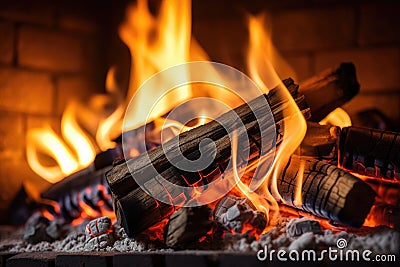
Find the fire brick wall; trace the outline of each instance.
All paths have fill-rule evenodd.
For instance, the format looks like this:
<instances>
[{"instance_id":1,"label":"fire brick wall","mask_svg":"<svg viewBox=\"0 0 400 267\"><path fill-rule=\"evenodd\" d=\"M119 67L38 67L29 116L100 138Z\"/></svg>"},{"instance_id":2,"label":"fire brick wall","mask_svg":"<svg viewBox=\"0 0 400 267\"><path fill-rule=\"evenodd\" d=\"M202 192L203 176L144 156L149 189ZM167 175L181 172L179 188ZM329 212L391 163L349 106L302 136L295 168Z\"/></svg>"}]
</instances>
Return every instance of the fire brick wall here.
<instances>
[{"instance_id":1,"label":"fire brick wall","mask_svg":"<svg viewBox=\"0 0 400 267\"><path fill-rule=\"evenodd\" d=\"M0 180L0 212L6 208L20 187L23 181L31 181L37 187L45 186L44 181L29 169L25 157L25 136L28 129L50 123L55 129L59 129L60 116L67 102L73 98L84 100L93 93L103 91L105 75L105 61L103 33L102 23L102 7L90 6L94 1L3 1L0 5Z\"/></svg>"},{"instance_id":2,"label":"fire brick wall","mask_svg":"<svg viewBox=\"0 0 400 267\"><path fill-rule=\"evenodd\" d=\"M0 6L0 216L25 181L30 181L40 189L46 186L43 180L30 170L25 160L25 136L28 129L50 123L55 129L59 128L61 113L71 98L86 99L93 93L103 91L109 57L123 61L123 73L128 73L129 57L126 47L116 40L117 25L122 21L127 0L115 1L83 1L65 0L55 1L45 0L37 1L20 0L16 1L3 1ZM389 119L394 130L400 130L400 30L397 14L400 4L395 1L297 0L268 1L262 0L247 1L241 0L193 0L193 31L196 38L213 60L229 64L244 71L248 36L246 25L246 13L256 14L262 11L267 11L266 27L271 28L273 43L295 70L300 81L343 61L354 61L361 88L360 94L344 107L350 114L357 125L357 112L368 109L377 109ZM127 78L122 76L121 81L126 84Z\"/></svg>"},{"instance_id":3,"label":"fire brick wall","mask_svg":"<svg viewBox=\"0 0 400 267\"><path fill-rule=\"evenodd\" d=\"M276 47L296 72L299 82L325 69L344 61L351 61L355 63L359 82L361 87L360 94L343 107L349 112L355 124L361 123L356 116L358 112L368 109L377 109L389 118L392 130L400 130L400 24L397 13L400 8L398 1L365 1L301 0L269 1L255 0L250 4L243 1L211 1L207 0L200 3L195 1L193 5L194 19L194 33L198 40L214 60L225 62L245 70L245 53L247 46L247 30L245 26L246 20L245 12L256 14L263 10L267 12L266 21L266 27L271 29L273 42Z\"/></svg>"}]
</instances>

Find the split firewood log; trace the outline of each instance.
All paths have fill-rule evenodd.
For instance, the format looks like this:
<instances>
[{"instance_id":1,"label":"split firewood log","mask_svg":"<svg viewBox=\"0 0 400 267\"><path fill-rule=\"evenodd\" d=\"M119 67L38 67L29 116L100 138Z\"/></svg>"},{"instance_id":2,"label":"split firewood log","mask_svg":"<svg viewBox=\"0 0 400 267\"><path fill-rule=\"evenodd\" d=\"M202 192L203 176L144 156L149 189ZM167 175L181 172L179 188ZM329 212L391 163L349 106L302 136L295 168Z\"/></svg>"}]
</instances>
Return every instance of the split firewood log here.
<instances>
[{"instance_id":1,"label":"split firewood log","mask_svg":"<svg viewBox=\"0 0 400 267\"><path fill-rule=\"evenodd\" d=\"M341 132L339 145L340 157L339 161L341 166L348 170L362 175L393 180L400 180L400 140L399 133L359 127L350 126L343 128Z\"/></svg>"},{"instance_id":2,"label":"split firewood log","mask_svg":"<svg viewBox=\"0 0 400 267\"><path fill-rule=\"evenodd\" d=\"M349 226L360 227L363 223L371 208L374 202L376 194L372 188L360 179L341 169L333 165L313 159L306 159L293 155L278 176L278 190L286 204L305 211L320 217L333 220ZM296 193L301 193L301 202L297 204ZM299 188L298 179L301 179L301 188Z\"/></svg>"},{"instance_id":3,"label":"split firewood log","mask_svg":"<svg viewBox=\"0 0 400 267\"><path fill-rule=\"evenodd\" d=\"M174 210L173 203L168 204L158 201L147 193L149 192L153 195L164 196L175 201L179 199L186 201L194 196L184 196L179 192L175 192L160 184L157 178L153 176L154 172L146 170L154 167L163 178L174 184L182 186L207 184L212 181L222 178L222 174L226 168L231 156L230 138L227 132L231 129L225 129L216 121L212 121L204 125L178 135L179 146L184 155L189 159L196 159L200 156L199 143L206 138L212 139L215 143L210 145L210 151L216 145L216 153L214 161L204 170L197 172L185 172L175 167L167 159L165 155L167 152L173 158L176 154L168 141L162 146L149 151L148 155L151 160L151 165L146 159L146 155L142 155L115 166L112 170L107 173L107 180L113 196L115 211L118 219L124 227L129 236L134 236L154 224L168 217ZM277 134L276 144L280 143L283 129L282 124L284 120L283 112L286 102L277 90L272 89L268 95L262 95L251 102L252 107L261 112L267 112L263 106L263 100L268 99L275 122L268 121L267 118L261 118L261 121L257 121L252 111L246 103L237 108L222 115L218 120L224 122L223 125L230 125L234 130L236 117L239 116L245 126L238 131L238 137L249 136L250 147L239 148L249 151L249 158L245 159L249 162L257 160L262 153L259 142L262 131L268 131L271 127L275 127ZM308 117L309 110L304 97L298 93L298 87L290 78L283 82L289 90L303 114ZM148 192L139 187L132 176L138 177ZM203 152L207 154L208 145ZM135 170L132 174L128 169Z\"/></svg>"},{"instance_id":4,"label":"split firewood log","mask_svg":"<svg viewBox=\"0 0 400 267\"><path fill-rule=\"evenodd\" d=\"M304 94L312 112L311 121L319 122L321 120L334 110L350 100L359 92L359 84L357 80L355 67L353 63L341 63L339 66L328 69L300 83L300 93Z\"/></svg>"}]
</instances>

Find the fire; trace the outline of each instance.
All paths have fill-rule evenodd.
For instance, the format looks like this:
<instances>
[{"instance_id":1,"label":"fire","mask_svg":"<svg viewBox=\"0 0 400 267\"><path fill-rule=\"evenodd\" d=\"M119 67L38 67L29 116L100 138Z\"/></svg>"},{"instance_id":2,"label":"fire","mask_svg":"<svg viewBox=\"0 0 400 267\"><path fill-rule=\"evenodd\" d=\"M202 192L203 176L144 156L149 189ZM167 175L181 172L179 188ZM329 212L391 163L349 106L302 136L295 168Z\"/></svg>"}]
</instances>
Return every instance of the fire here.
<instances>
[{"instance_id":1,"label":"fire","mask_svg":"<svg viewBox=\"0 0 400 267\"><path fill-rule=\"evenodd\" d=\"M128 7L126 20L119 29L119 35L131 52L131 69L129 87L126 97L122 97L121 91L114 80L115 71L111 68L107 76L106 83L107 94L93 96L87 109L76 103L70 103L62 117L62 138L49 127L31 130L27 137L27 158L32 169L53 184L70 174L91 164L97 152L102 151L114 146L112 130L122 131L121 121L126 110L124 131L143 125L148 121L153 121L157 130L171 129L175 135L203 124L215 117L215 113L207 107L201 111L201 116L191 124L185 124L161 117L182 102L200 96L210 96L232 106L240 104L236 96L226 93L222 94L214 88L210 90L207 86L182 86L163 96L164 89L175 77L163 77L162 84L147 91L138 90L142 83L156 73L172 66L194 60L208 60L207 56L200 46L191 35L191 1L162 1L157 17L150 13L147 0L138 0L136 4ZM286 102L284 113L284 133L283 140L278 148L272 170L267 173L262 173L262 182L258 191L254 191L238 177L237 169L233 168L239 192L250 199L256 208L269 215L280 210L276 199L281 199L277 186L277 175L300 144L306 132L306 124L303 116L287 89L280 89L279 93ZM271 41L270 34L265 27L265 17L249 17L249 35L248 68L250 76L265 93L279 84L284 88L280 77L296 77L295 73L279 54ZM101 210L94 209L80 199L79 204L82 208L82 217L73 222L75 224L84 219L103 215ZM95 121L95 130L88 131L84 124L90 119L78 119L81 113ZM56 164L48 167L40 160L39 152L53 158ZM234 136L232 144L233 167L236 167L236 159L237 141ZM115 109L110 113L104 112L105 103L114 103ZM301 185L296 193L296 202L301 204ZM148 100L163 94L155 106ZM125 110L134 94L134 103L130 104L136 108ZM218 72L209 71L206 75L218 78ZM144 114L147 105L152 110L152 114ZM137 156L140 151L132 150L131 157ZM181 75L189 76L188 72ZM302 185L300 179L297 184ZM274 216L270 216L271 223Z\"/></svg>"},{"instance_id":2,"label":"fire","mask_svg":"<svg viewBox=\"0 0 400 267\"><path fill-rule=\"evenodd\" d=\"M329 124L342 127L347 127L352 125L350 116L349 116L347 112L341 108L337 108L329 114L322 120L319 122L321 125L325 125Z\"/></svg>"},{"instance_id":3,"label":"fire","mask_svg":"<svg viewBox=\"0 0 400 267\"><path fill-rule=\"evenodd\" d=\"M280 70L280 75L290 76L294 77L294 72L281 58L274 47L268 33L264 27L265 17L261 16L257 17L249 17L250 42L248 56L248 67L250 76L265 93L280 84L280 93L287 104L284 110L284 132L283 139L277 151L271 170L267 173L263 175L263 181L256 194L238 180L238 187L242 192L253 204L258 209L264 211L268 216L270 210L274 212L272 215L276 214L279 209L276 199L282 200L277 188L277 178L279 173L286 164L293 153L295 153L305 135L307 127L303 116L287 89L283 86L276 70ZM301 203L301 186L297 186L296 199L299 204ZM298 185L303 184L299 178ZM269 221L273 223L273 217ZM233 153L233 159L235 158Z\"/></svg>"},{"instance_id":4,"label":"fire","mask_svg":"<svg viewBox=\"0 0 400 267\"><path fill-rule=\"evenodd\" d=\"M34 128L29 130L26 137L26 154L28 163L32 169L34 171L50 183L55 183L61 180L65 177L92 164L97 152L106 150L115 146L115 142L111 141L121 132L120 130L115 133L115 129L120 129L120 122L125 110L122 104L122 97L121 90L117 87L114 79L115 71L112 67L107 74L106 84L107 94L100 94L92 96L88 105L75 101L69 102L61 118L61 136L56 133L49 124L39 128ZM110 104L116 105L115 109L110 115L106 111L106 107ZM52 165L46 164L43 159L43 155L53 159ZM96 130L89 130L94 127Z\"/></svg>"},{"instance_id":5,"label":"fire","mask_svg":"<svg viewBox=\"0 0 400 267\"><path fill-rule=\"evenodd\" d=\"M142 101L144 100L153 99L165 90L163 85L156 86L150 91L136 91L145 80L154 74L164 69L172 66L190 61L191 58L202 58L202 52L198 45L191 45L191 1L163 1L160 7L159 14L156 18L151 14L148 8L148 4L146 0L139 0L136 5L129 7L127 13L127 20L120 28L120 37L130 49L132 59L131 70L131 76L127 98L128 102L136 92L139 94L134 99L135 103L131 103L136 107L141 107L130 111L125 115L129 120L125 124L126 128L135 128L143 124L147 118L151 121L165 114L172 108L193 96L190 86L183 86L163 97L153 110L152 114L144 114L144 105L153 105L152 101ZM169 84L174 77L165 77L163 83ZM197 46L197 51L192 48Z\"/></svg>"},{"instance_id":6,"label":"fire","mask_svg":"<svg viewBox=\"0 0 400 267\"><path fill-rule=\"evenodd\" d=\"M61 124L61 137L50 126L30 130L27 136L27 159L32 169L46 180L52 183L58 182L66 176L90 165L98 152L114 147L113 137L122 132L142 126L152 120L157 133L169 128L175 135L206 123L214 117L215 113L206 107L196 121L186 124L162 117L176 106L198 96L210 96L234 106L240 103L235 97L228 94L223 95L207 87L184 85L163 96L166 85L170 85L175 77L164 76L160 85L146 91L138 90L143 83L153 75L169 67L194 60L208 60L207 56L200 46L191 35L191 1L162 1L158 14L154 16L150 11L146 0L138 0L136 4L128 7L126 20L119 29L120 37L129 48L131 53L131 69L129 86L127 96L122 96L122 91L114 80L115 71L112 67L107 75L106 84L107 94L93 96L87 109L75 102L69 104L62 117ZM271 226L275 223L280 207L277 201L284 202L278 190L277 183L278 176L286 165L291 155L298 153L298 148L305 135L307 128L305 119L288 91L282 83L281 78L291 77L296 78L295 72L278 53L271 40L271 33L266 27L266 17L262 16L252 17L248 19L249 35L249 47L247 58L249 75L266 95L269 90L278 86L279 94L285 102L283 112L283 137L277 149L272 167L268 173L255 173L261 177L258 189L254 190L239 177L237 162L238 138L234 132L232 139L232 152L233 176L237 184L235 191L248 198L257 209L265 213ZM78 203L82 214L71 223L75 225L87 219L105 215L115 218L115 213L101 208L105 203L100 200L95 208L78 198ZM346 126L352 125L350 119L344 110L337 109L319 123ZM304 168L304 161L299 170L300 176L296 181L295 204L302 205L302 175ZM44 154L53 159L53 165L44 164L39 155ZM106 112L104 107L107 103L111 103L115 106L113 112ZM141 152L132 148L130 157L136 157ZM149 232L162 228L166 221L152 228ZM156 104L147 100L163 95ZM93 118L94 127L87 127L88 118ZM218 78L218 73L212 71L206 74ZM125 122L123 130L122 119L125 113ZM52 214L45 212L46 217L51 218ZM151 114L144 113L147 109L152 110ZM126 110L128 105L136 108ZM263 164L262 157L257 164ZM161 143L169 140L161 138ZM189 72L181 74L189 76ZM133 103L129 103L134 95ZM157 231L157 239L161 236ZM81 120L79 116L87 117Z\"/></svg>"}]
</instances>

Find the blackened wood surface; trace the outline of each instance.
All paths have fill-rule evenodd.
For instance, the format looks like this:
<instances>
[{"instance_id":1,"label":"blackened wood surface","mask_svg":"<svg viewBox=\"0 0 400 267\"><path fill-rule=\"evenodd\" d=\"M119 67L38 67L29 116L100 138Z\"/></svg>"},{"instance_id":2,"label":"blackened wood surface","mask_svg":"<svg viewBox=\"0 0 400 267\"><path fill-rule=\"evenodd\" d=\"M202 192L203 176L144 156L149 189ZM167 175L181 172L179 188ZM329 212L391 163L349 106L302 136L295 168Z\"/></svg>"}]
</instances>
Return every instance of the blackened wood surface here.
<instances>
[{"instance_id":1,"label":"blackened wood surface","mask_svg":"<svg viewBox=\"0 0 400 267\"><path fill-rule=\"evenodd\" d=\"M312 159L303 159L297 156L292 156L290 160L287 164L281 171L278 177L278 188L280 193L286 204L290 205L321 217L334 220L346 225L357 227L361 226L371 208L375 198L375 193L373 189L360 179L341 169L333 165ZM296 203L297 179L302 179L301 198L301 203ZM303 173L299 172L301 163L305 165Z\"/></svg>"},{"instance_id":2,"label":"blackened wood surface","mask_svg":"<svg viewBox=\"0 0 400 267\"><path fill-rule=\"evenodd\" d=\"M253 113L247 103L221 116L219 120L232 129L224 129L216 120L179 135L180 149L188 159L197 159L200 154L198 148L199 142L205 138L211 138L215 143L217 150L214 162L203 171L192 173L184 172L175 167L166 158L164 152L173 157L175 156L174 147L168 142L161 147L149 151L148 155L152 162L150 165L143 155L116 166L107 174L107 180L113 195L115 211L118 219L124 227L129 237L137 234L172 214L175 210L174 206L180 201L187 201L194 196L184 195L162 184L157 180L162 177L172 183L180 186L203 185L220 178L223 179L222 174L225 170L230 159L230 139L226 132L235 129L235 112L246 127L238 130L238 137L249 136L250 147L238 148L250 151L248 161L256 160L260 155L260 131L267 131L275 125L277 133L276 143L279 143L282 135L283 111L288 103L280 94L280 90L271 90L270 94L260 96L252 101L252 107L266 113L263 99L267 99L272 110L275 122L269 121L267 116L263 117L257 122ZM307 118L309 110L303 96L298 94L297 87L290 78L283 81ZM156 200L137 185L133 177L141 179L146 191L154 195L168 197L173 205L169 205ZM154 167L159 175L154 176L154 172L147 170ZM133 172L128 171L127 163Z\"/></svg>"},{"instance_id":3,"label":"blackened wood surface","mask_svg":"<svg viewBox=\"0 0 400 267\"><path fill-rule=\"evenodd\" d=\"M310 120L313 121L318 122L328 115L328 114L354 97L359 91L359 85L357 80L355 67L353 63L341 63L338 67L334 67L321 72L305 81L300 84L299 92L305 95L306 98L312 112Z\"/></svg>"},{"instance_id":4,"label":"blackened wood surface","mask_svg":"<svg viewBox=\"0 0 400 267\"><path fill-rule=\"evenodd\" d=\"M340 127L335 126L321 125L317 123L313 122L307 122L307 131L305 136L301 144L300 148L300 152L301 156L312 157L319 160L333 161L337 161L337 148L339 140L340 132Z\"/></svg>"},{"instance_id":5,"label":"blackened wood surface","mask_svg":"<svg viewBox=\"0 0 400 267\"><path fill-rule=\"evenodd\" d=\"M200 238L205 237L207 233L211 230L215 223L212 219L212 210L207 206L201 206L197 207L190 207L182 208L177 211L171 215L167 224L164 230L164 241L168 247L178 247L187 249L191 247L195 247L198 242Z\"/></svg>"},{"instance_id":6,"label":"blackened wood surface","mask_svg":"<svg viewBox=\"0 0 400 267\"><path fill-rule=\"evenodd\" d=\"M352 126L343 128L340 137L339 151L340 159L340 164L346 169L359 174L374 177L396 180L400 180L400 133L390 132L373 129L357 127Z\"/></svg>"}]
</instances>

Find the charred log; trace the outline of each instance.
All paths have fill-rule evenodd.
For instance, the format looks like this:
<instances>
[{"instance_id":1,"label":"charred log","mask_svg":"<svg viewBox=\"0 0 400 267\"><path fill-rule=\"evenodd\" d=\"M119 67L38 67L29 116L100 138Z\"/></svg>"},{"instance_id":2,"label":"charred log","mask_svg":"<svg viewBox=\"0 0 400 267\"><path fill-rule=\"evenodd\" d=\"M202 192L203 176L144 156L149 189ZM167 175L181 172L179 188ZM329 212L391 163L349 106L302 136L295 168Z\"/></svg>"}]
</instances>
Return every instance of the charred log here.
<instances>
[{"instance_id":1,"label":"charred log","mask_svg":"<svg viewBox=\"0 0 400 267\"><path fill-rule=\"evenodd\" d=\"M211 231L215 224L212 218L212 213L211 209L207 206L202 206L198 207L190 207L182 208L172 214L164 230L164 238L165 242L168 247L181 248L188 248L195 247L201 238L206 236L207 232Z\"/></svg>"},{"instance_id":2,"label":"charred log","mask_svg":"<svg viewBox=\"0 0 400 267\"><path fill-rule=\"evenodd\" d=\"M357 80L355 67L353 63L342 63L337 67L328 69L305 81L300 84L300 93L304 94L312 112L311 121L319 122L331 112L353 98L359 91L359 85Z\"/></svg>"},{"instance_id":3,"label":"charred log","mask_svg":"<svg viewBox=\"0 0 400 267\"><path fill-rule=\"evenodd\" d=\"M376 203L372 208L370 213L367 218L367 225L372 226L387 226L394 229L399 230L400 230L400 207L397 207L383 203Z\"/></svg>"},{"instance_id":4,"label":"charred log","mask_svg":"<svg viewBox=\"0 0 400 267\"><path fill-rule=\"evenodd\" d=\"M214 162L204 170L193 173L185 172L175 167L167 159L164 153L169 153L173 157L175 153L169 141L164 145L149 152L147 156L151 159L151 165L143 155L116 166L107 174L107 180L113 195L115 211L118 219L125 229L128 236L133 236L162 220L168 217L174 210L173 206L184 202L193 197L184 195L180 192L175 192L161 184L148 168L155 168L159 174L173 184L184 186L203 185L220 178L225 170L230 159L231 148L229 134L216 120L179 135L179 146L184 155L189 159L197 159L200 155L198 148L200 141L208 137L213 140L217 150ZM225 125L235 126L235 113L240 117L245 127L238 131L238 136L249 136L250 147L239 148L249 151L249 157L245 160L249 162L258 159L261 153L259 141L262 131L267 131L276 125L277 135L276 143L281 142L283 114L284 101L278 90L271 90L270 94L260 96L252 101L252 107L266 113L262 104L266 98L272 110L275 122L266 121L257 121L249 105L245 104L223 115L219 119ZM284 82L300 108L307 117L309 111L303 96L298 94L297 86L289 79ZM146 189L151 195L168 197L172 203L166 204L158 201L139 187L132 176L140 177ZM208 146L204 151L207 155ZM134 170L131 174L129 169Z\"/></svg>"},{"instance_id":5,"label":"charred log","mask_svg":"<svg viewBox=\"0 0 400 267\"><path fill-rule=\"evenodd\" d=\"M400 138L399 133L384 131L373 129L357 127L343 127L340 137L339 149L340 153L340 165L346 169L359 174L367 176L396 180L400 180Z\"/></svg>"},{"instance_id":6,"label":"charred log","mask_svg":"<svg viewBox=\"0 0 400 267\"><path fill-rule=\"evenodd\" d=\"M336 126L320 125L317 123L307 122L307 131L305 136L301 144L300 149L300 155L310 157L320 160L333 161L337 161L337 154L338 150L337 147L339 140L340 132L340 128Z\"/></svg>"},{"instance_id":7,"label":"charred log","mask_svg":"<svg viewBox=\"0 0 400 267\"><path fill-rule=\"evenodd\" d=\"M333 220L349 226L360 227L363 223L370 210L375 199L375 192L365 182L345 171L330 164L311 159L302 159L296 156L292 156L290 160L280 173L278 180L278 188L280 193L286 204L305 211L320 217ZM296 194L299 190L297 183L297 179L302 179L301 196L301 203L296 203ZM305 164L303 173L299 172L301 164Z\"/></svg>"}]
</instances>

